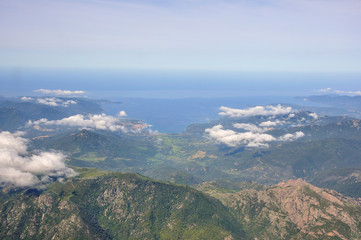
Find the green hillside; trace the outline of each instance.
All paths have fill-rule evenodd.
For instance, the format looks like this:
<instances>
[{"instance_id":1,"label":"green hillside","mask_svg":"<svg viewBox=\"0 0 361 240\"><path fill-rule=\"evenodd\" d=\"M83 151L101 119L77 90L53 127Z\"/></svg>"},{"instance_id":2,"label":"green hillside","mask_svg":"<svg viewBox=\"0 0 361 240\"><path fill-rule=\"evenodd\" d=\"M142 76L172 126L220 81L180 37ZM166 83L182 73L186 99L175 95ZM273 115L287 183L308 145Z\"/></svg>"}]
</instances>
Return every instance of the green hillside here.
<instances>
[{"instance_id":1,"label":"green hillside","mask_svg":"<svg viewBox=\"0 0 361 240\"><path fill-rule=\"evenodd\" d=\"M136 174L106 173L94 172L97 177L91 177L91 172L84 172L77 178L69 180L65 183L55 183L50 185L46 191L31 189L13 193L9 199L3 199L0 205L0 239L7 239L227 239L245 239L245 235L240 224L227 208L222 205L220 201L188 187L159 182L144 177Z\"/></svg>"}]
</instances>

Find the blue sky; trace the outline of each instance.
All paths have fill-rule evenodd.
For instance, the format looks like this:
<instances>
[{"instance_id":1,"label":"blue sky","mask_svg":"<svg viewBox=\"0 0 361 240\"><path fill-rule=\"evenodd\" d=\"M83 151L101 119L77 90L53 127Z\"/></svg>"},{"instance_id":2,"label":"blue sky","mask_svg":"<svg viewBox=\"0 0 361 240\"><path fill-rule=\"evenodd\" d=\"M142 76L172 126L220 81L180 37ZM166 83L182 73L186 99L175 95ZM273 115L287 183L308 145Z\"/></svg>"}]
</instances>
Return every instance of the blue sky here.
<instances>
[{"instance_id":1,"label":"blue sky","mask_svg":"<svg viewBox=\"0 0 361 240\"><path fill-rule=\"evenodd\" d=\"M361 72L361 0L271 0L267 1L227 0L150 0L146 1L98 0L0 0L0 68L60 68L83 69L134 69L247 71L348 72Z\"/></svg>"}]
</instances>

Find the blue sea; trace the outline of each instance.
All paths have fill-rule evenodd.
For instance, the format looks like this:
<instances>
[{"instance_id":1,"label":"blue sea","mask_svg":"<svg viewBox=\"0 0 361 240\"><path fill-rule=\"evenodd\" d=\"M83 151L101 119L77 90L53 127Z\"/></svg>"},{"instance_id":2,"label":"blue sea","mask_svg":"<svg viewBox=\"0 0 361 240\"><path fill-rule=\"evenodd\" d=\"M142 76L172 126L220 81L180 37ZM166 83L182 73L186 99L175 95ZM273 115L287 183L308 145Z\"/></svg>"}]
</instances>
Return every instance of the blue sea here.
<instances>
[{"instance_id":1,"label":"blue sea","mask_svg":"<svg viewBox=\"0 0 361 240\"><path fill-rule=\"evenodd\" d=\"M274 104L278 103L298 105L306 105L322 107L322 105L305 101L301 98L294 97L323 94L320 89L330 88L334 90L351 91L361 90L361 73L297 73L291 72L287 73L265 72L260 73L248 72L183 71L117 70L70 70L48 69L27 69L17 68L13 69L0 69L0 96L10 97L42 95L34 90L41 89L86 90L86 97L91 98L112 100L117 103L103 105L106 114L115 114L121 110L125 110L130 118L141 119L153 125L153 129L163 132L181 132L191 123L207 122L218 118L219 106L225 106L237 108L242 108L257 105Z\"/></svg>"},{"instance_id":2,"label":"blue sea","mask_svg":"<svg viewBox=\"0 0 361 240\"><path fill-rule=\"evenodd\" d=\"M12 69L0 69L0 82L1 86L0 95L7 96L34 95L33 89L54 89L83 90L88 92L88 96L100 98L105 97L111 98L128 97L159 98L213 97L275 96L279 97L292 96L304 96L320 93L316 90L328 88L351 91L361 90L361 73L289 73L265 72L261 73L245 72L241 73L235 72L172 71L118 70L71 70L31 69L16 68Z\"/></svg>"}]
</instances>

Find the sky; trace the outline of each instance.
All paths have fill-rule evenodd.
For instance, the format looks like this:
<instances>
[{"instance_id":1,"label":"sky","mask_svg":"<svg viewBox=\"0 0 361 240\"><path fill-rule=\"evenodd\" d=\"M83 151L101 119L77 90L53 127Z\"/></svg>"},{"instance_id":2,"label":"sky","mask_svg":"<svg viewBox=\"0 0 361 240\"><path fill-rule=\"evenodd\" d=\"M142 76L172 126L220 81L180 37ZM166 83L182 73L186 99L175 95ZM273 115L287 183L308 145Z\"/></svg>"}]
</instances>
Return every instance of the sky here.
<instances>
[{"instance_id":1,"label":"sky","mask_svg":"<svg viewBox=\"0 0 361 240\"><path fill-rule=\"evenodd\" d=\"M278 72L292 71L301 72L361 72L361 0L353 0L199 0L51 0L0 0L0 68L47 68L70 69L123 69L233 71Z\"/></svg>"}]
</instances>

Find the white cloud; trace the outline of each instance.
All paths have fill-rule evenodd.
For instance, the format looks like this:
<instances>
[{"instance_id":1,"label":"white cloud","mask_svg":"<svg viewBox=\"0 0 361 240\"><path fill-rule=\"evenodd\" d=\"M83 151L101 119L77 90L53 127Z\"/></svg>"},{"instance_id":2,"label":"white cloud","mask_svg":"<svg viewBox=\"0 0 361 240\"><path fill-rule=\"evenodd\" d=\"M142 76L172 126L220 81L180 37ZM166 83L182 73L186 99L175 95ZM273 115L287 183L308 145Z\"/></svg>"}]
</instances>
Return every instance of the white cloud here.
<instances>
[{"instance_id":1,"label":"white cloud","mask_svg":"<svg viewBox=\"0 0 361 240\"><path fill-rule=\"evenodd\" d=\"M222 125L217 125L213 127L205 130L205 132L209 133L210 137L215 139L216 140L229 146L234 147L238 145L245 145L248 147L268 147L267 141L268 142L275 141L276 139L271 135L267 134L247 132L243 133L238 133L232 130L224 130Z\"/></svg>"},{"instance_id":2,"label":"white cloud","mask_svg":"<svg viewBox=\"0 0 361 240\"><path fill-rule=\"evenodd\" d=\"M338 90L334 90L335 93L339 94L343 94L350 95L359 96L361 95L361 91L346 91Z\"/></svg>"},{"instance_id":3,"label":"white cloud","mask_svg":"<svg viewBox=\"0 0 361 240\"><path fill-rule=\"evenodd\" d=\"M277 120L275 121L266 121L259 124L259 126L264 127L269 127L283 124L286 122L284 121Z\"/></svg>"},{"instance_id":4,"label":"white cloud","mask_svg":"<svg viewBox=\"0 0 361 240\"><path fill-rule=\"evenodd\" d=\"M265 129L257 127L257 126L253 124L243 123L236 123L232 125L234 126L233 127L240 129L244 129L244 130L256 133L258 132L259 133L265 132Z\"/></svg>"},{"instance_id":5,"label":"white cloud","mask_svg":"<svg viewBox=\"0 0 361 240\"><path fill-rule=\"evenodd\" d=\"M122 112L121 110L118 114L119 117L126 117L127 115L127 113L126 112L122 110Z\"/></svg>"},{"instance_id":6,"label":"white cloud","mask_svg":"<svg viewBox=\"0 0 361 240\"><path fill-rule=\"evenodd\" d=\"M67 106L73 104L77 104L77 102L73 100L65 100L67 101L63 101L62 104L63 106Z\"/></svg>"},{"instance_id":7,"label":"white cloud","mask_svg":"<svg viewBox=\"0 0 361 240\"><path fill-rule=\"evenodd\" d=\"M277 138L271 135L260 132L261 128L255 129L258 127L249 123L249 125L245 124L239 124L240 128L247 130L252 130L249 132L244 132L242 133L231 130L224 129L222 125L216 125L211 128L205 129L205 132L208 133L210 137L221 143L225 144L232 147L245 145L244 146L248 147L269 147L269 142L278 141L291 141L295 140L304 136L304 133L300 131L293 134L286 134L282 136Z\"/></svg>"},{"instance_id":8,"label":"white cloud","mask_svg":"<svg viewBox=\"0 0 361 240\"><path fill-rule=\"evenodd\" d=\"M346 95L359 96L361 95L361 91L350 91L338 90L334 90L331 88L327 88L323 89L320 89L317 91L322 92L332 92L337 94Z\"/></svg>"},{"instance_id":9,"label":"white cloud","mask_svg":"<svg viewBox=\"0 0 361 240\"><path fill-rule=\"evenodd\" d=\"M305 134L303 132L299 131L293 134L286 134L278 138L279 141L292 141L305 136Z\"/></svg>"},{"instance_id":10,"label":"white cloud","mask_svg":"<svg viewBox=\"0 0 361 240\"><path fill-rule=\"evenodd\" d=\"M317 113L309 113L309 116L315 118L313 119L318 119L318 117Z\"/></svg>"},{"instance_id":11,"label":"white cloud","mask_svg":"<svg viewBox=\"0 0 361 240\"><path fill-rule=\"evenodd\" d=\"M67 107L72 104L77 104L77 102L73 100L63 100L58 98L54 98L54 97L52 98L39 98L37 99L37 103L38 103L50 106L60 106Z\"/></svg>"},{"instance_id":12,"label":"white cloud","mask_svg":"<svg viewBox=\"0 0 361 240\"><path fill-rule=\"evenodd\" d=\"M29 101L33 100L33 98L24 96L20 98L22 99L20 100L25 101Z\"/></svg>"},{"instance_id":13,"label":"white cloud","mask_svg":"<svg viewBox=\"0 0 361 240\"><path fill-rule=\"evenodd\" d=\"M117 131L127 132L127 128L121 124L120 119L115 117L106 115L107 114L91 115L93 114L85 115L78 114L69 117L58 120L48 120L44 118L30 123L29 125L41 125L39 124L48 125L54 125L74 127L89 128L93 128L102 130Z\"/></svg>"},{"instance_id":14,"label":"white cloud","mask_svg":"<svg viewBox=\"0 0 361 240\"><path fill-rule=\"evenodd\" d=\"M294 118L296 116L294 115L296 114L292 113L288 115L288 118Z\"/></svg>"},{"instance_id":15,"label":"white cloud","mask_svg":"<svg viewBox=\"0 0 361 240\"><path fill-rule=\"evenodd\" d=\"M328 92L332 90L331 88L326 88L324 89L320 89L317 91L324 92Z\"/></svg>"},{"instance_id":16,"label":"white cloud","mask_svg":"<svg viewBox=\"0 0 361 240\"><path fill-rule=\"evenodd\" d=\"M223 111L218 114L222 116L237 117L245 117L261 115L262 116L267 116L274 115L287 114L291 112L293 108L289 107L284 107L280 105L272 106L273 105L269 105L267 106L258 106L246 109L236 109L223 106L219 108L221 109L219 110Z\"/></svg>"},{"instance_id":17,"label":"white cloud","mask_svg":"<svg viewBox=\"0 0 361 240\"><path fill-rule=\"evenodd\" d=\"M84 91L77 91L63 90L57 89L59 90L40 89L36 90L33 91L35 92L39 92L44 94L59 95L81 95L87 93Z\"/></svg>"},{"instance_id":18,"label":"white cloud","mask_svg":"<svg viewBox=\"0 0 361 240\"><path fill-rule=\"evenodd\" d=\"M23 133L0 132L0 186L25 187L32 186L38 184L43 184L49 182L51 177L68 177L73 176L76 174L73 169L67 167L64 162L65 156L59 152L41 152L37 154L30 154L27 150L27 146L28 140L22 137Z\"/></svg>"},{"instance_id":19,"label":"white cloud","mask_svg":"<svg viewBox=\"0 0 361 240\"><path fill-rule=\"evenodd\" d=\"M55 98L38 98L37 100L37 104L38 103L50 106L58 106L58 104Z\"/></svg>"}]
</instances>

